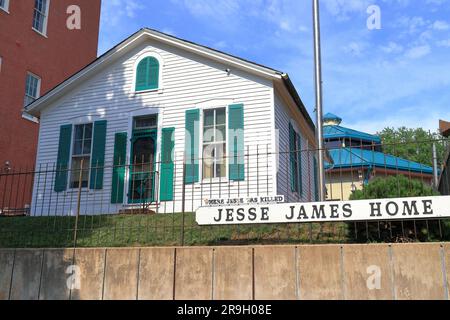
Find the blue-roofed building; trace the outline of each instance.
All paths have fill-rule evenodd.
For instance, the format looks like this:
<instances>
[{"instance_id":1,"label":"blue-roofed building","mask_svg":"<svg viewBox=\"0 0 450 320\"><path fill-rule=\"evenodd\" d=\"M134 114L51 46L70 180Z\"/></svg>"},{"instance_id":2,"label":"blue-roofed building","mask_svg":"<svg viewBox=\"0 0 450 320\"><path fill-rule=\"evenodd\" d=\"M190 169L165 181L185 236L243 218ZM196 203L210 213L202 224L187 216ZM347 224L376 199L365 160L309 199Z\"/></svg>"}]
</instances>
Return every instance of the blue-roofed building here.
<instances>
[{"instance_id":1,"label":"blue-roofed building","mask_svg":"<svg viewBox=\"0 0 450 320\"><path fill-rule=\"evenodd\" d=\"M426 165L384 153L382 147L382 142L379 136L355 130L341 126L342 119L334 114L329 113L324 116L324 135L325 145L332 161L325 163L327 186L327 198L331 200L347 200L353 191L360 189L372 179L376 177L402 174L412 178L420 179L427 183L431 184L433 176L433 168Z\"/></svg>"}]
</instances>

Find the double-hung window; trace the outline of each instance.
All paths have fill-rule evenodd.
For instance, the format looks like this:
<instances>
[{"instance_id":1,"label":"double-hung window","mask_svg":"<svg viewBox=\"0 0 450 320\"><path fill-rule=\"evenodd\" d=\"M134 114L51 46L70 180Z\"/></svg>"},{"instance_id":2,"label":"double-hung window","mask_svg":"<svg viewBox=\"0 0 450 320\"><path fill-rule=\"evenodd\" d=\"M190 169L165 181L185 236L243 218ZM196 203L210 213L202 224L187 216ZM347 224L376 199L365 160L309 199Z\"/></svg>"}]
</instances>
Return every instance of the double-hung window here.
<instances>
[{"instance_id":1,"label":"double-hung window","mask_svg":"<svg viewBox=\"0 0 450 320\"><path fill-rule=\"evenodd\" d=\"M41 82L40 78L35 75L34 75L30 73L27 74L25 90L24 106L27 106L38 98L39 98L40 92L40 82Z\"/></svg>"},{"instance_id":2,"label":"double-hung window","mask_svg":"<svg viewBox=\"0 0 450 320\"><path fill-rule=\"evenodd\" d=\"M9 0L0 0L0 9L2 9L7 12L8 12L9 4Z\"/></svg>"},{"instance_id":3,"label":"double-hung window","mask_svg":"<svg viewBox=\"0 0 450 320\"><path fill-rule=\"evenodd\" d=\"M219 108L215 109L209 109L203 111L203 159L203 179L222 178L226 177L226 119L226 108Z\"/></svg>"},{"instance_id":4,"label":"double-hung window","mask_svg":"<svg viewBox=\"0 0 450 320\"><path fill-rule=\"evenodd\" d=\"M70 182L70 188L75 189L80 187L80 181L82 188L87 188L89 181L89 169L91 157L92 147L92 139L93 127L92 123L85 124L75 125L74 129L74 138L72 148L72 152ZM81 173L81 165L83 161L83 169ZM80 172L81 174L81 180L80 177Z\"/></svg>"},{"instance_id":5,"label":"double-hung window","mask_svg":"<svg viewBox=\"0 0 450 320\"><path fill-rule=\"evenodd\" d=\"M46 34L48 16L49 6L49 0L35 0L34 12L33 19L33 29L37 31L42 34Z\"/></svg>"}]
</instances>

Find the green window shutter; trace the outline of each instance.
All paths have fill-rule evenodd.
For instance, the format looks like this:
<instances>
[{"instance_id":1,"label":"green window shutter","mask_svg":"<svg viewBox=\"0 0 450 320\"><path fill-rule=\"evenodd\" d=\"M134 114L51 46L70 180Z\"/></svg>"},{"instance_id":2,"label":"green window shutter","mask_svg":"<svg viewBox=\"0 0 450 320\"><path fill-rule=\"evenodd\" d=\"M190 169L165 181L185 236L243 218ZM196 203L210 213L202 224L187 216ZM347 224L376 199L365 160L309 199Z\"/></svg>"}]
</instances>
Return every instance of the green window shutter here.
<instances>
[{"instance_id":1,"label":"green window shutter","mask_svg":"<svg viewBox=\"0 0 450 320\"><path fill-rule=\"evenodd\" d=\"M245 180L245 170L244 139L244 113L243 104L237 104L235 105L230 105L229 108L229 118L228 116L229 124L229 174L230 180L235 181L241 181Z\"/></svg>"},{"instance_id":2,"label":"green window shutter","mask_svg":"<svg viewBox=\"0 0 450 320\"><path fill-rule=\"evenodd\" d=\"M297 135L297 151L298 149L297 156L297 164L298 164L297 168L298 172L297 174L298 182L297 181L298 191L301 195L303 190L302 175L302 154L301 150L302 150L301 136L299 135Z\"/></svg>"},{"instance_id":3,"label":"green window shutter","mask_svg":"<svg viewBox=\"0 0 450 320\"><path fill-rule=\"evenodd\" d=\"M174 147L174 139L173 135L176 128L163 128L162 131L161 158L160 181L160 201L169 201L173 200L174 173L174 153L173 155Z\"/></svg>"},{"instance_id":4,"label":"green window shutter","mask_svg":"<svg viewBox=\"0 0 450 320\"><path fill-rule=\"evenodd\" d=\"M113 168L111 199L111 204L118 204L123 203L124 189L125 182L126 162L127 132L115 133L114 151Z\"/></svg>"},{"instance_id":5,"label":"green window shutter","mask_svg":"<svg viewBox=\"0 0 450 320\"><path fill-rule=\"evenodd\" d=\"M290 169L290 179L291 191L294 192L298 191L297 188L297 173L295 169L295 162L296 156L295 152L296 148L295 141L295 136L296 134L293 128L291 123L289 123L289 149Z\"/></svg>"},{"instance_id":6,"label":"green window shutter","mask_svg":"<svg viewBox=\"0 0 450 320\"><path fill-rule=\"evenodd\" d=\"M98 190L103 189L104 166L105 162L105 149L106 139L107 121L101 120L94 123L93 141L93 145L91 161L90 182L90 189Z\"/></svg>"},{"instance_id":7,"label":"green window shutter","mask_svg":"<svg viewBox=\"0 0 450 320\"><path fill-rule=\"evenodd\" d=\"M60 127L59 144L57 162L54 190L57 192L64 192L67 188L68 173L70 156L71 139L72 133L72 125L64 125Z\"/></svg>"},{"instance_id":8,"label":"green window shutter","mask_svg":"<svg viewBox=\"0 0 450 320\"><path fill-rule=\"evenodd\" d=\"M185 118L185 129L186 133L185 142L185 184L191 184L199 181L199 139L200 109L194 109L192 110L187 110Z\"/></svg>"},{"instance_id":9,"label":"green window shutter","mask_svg":"<svg viewBox=\"0 0 450 320\"><path fill-rule=\"evenodd\" d=\"M157 59L155 58L149 58L148 73L149 76L148 81L148 89L155 89L159 88L159 63Z\"/></svg>"},{"instance_id":10,"label":"green window shutter","mask_svg":"<svg viewBox=\"0 0 450 320\"><path fill-rule=\"evenodd\" d=\"M317 160L314 156L313 160L313 164L314 184L314 189L315 201L319 201L319 194L318 177L318 167Z\"/></svg>"},{"instance_id":11,"label":"green window shutter","mask_svg":"<svg viewBox=\"0 0 450 320\"><path fill-rule=\"evenodd\" d=\"M145 58L138 64L136 72L136 86L135 90L138 91L146 90L148 87L148 80L149 76L148 72L149 68L149 62L150 62L149 58Z\"/></svg>"},{"instance_id":12,"label":"green window shutter","mask_svg":"<svg viewBox=\"0 0 450 320\"><path fill-rule=\"evenodd\" d=\"M142 60L138 65L136 72L136 86L135 90L138 91L148 90L155 89L159 88L159 63L157 59L153 57L147 57Z\"/></svg>"}]
</instances>

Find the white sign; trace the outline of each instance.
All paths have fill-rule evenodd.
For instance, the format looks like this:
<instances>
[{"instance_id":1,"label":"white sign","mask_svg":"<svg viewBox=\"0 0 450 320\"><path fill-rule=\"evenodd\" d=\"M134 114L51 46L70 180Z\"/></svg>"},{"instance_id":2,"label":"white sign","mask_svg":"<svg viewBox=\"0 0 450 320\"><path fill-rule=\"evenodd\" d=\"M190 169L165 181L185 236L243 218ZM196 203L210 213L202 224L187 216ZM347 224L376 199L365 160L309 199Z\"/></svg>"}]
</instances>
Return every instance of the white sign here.
<instances>
[{"instance_id":1,"label":"white sign","mask_svg":"<svg viewBox=\"0 0 450 320\"><path fill-rule=\"evenodd\" d=\"M428 197L384 199L349 201L342 201L307 203L296 203L245 205L234 206L202 207L196 211L196 221L200 225L255 224L290 223L335 222L390 220L423 219L450 218L450 196L435 196Z\"/></svg>"},{"instance_id":2,"label":"white sign","mask_svg":"<svg viewBox=\"0 0 450 320\"><path fill-rule=\"evenodd\" d=\"M229 198L219 198L203 199L204 206L232 206L250 204L248 205L268 204L281 203L285 202L283 194L276 196L251 196L247 197Z\"/></svg>"}]
</instances>

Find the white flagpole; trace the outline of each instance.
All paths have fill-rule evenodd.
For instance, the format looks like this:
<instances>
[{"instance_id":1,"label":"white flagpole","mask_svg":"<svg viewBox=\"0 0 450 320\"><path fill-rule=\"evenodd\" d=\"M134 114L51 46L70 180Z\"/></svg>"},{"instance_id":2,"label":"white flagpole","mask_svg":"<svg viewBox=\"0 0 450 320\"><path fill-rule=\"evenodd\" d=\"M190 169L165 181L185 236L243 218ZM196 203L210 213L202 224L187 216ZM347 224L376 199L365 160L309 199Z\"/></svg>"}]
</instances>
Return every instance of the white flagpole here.
<instances>
[{"instance_id":1,"label":"white flagpole","mask_svg":"<svg viewBox=\"0 0 450 320\"><path fill-rule=\"evenodd\" d=\"M324 163L324 154L323 131L323 116L322 101L323 103L322 86L321 61L320 32L319 2L319 0L313 0L313 12L314 34L314 49L315 71L315 80L316 102L316 113L317 117L316 122L316 135L318 150L318 167L319 201L325 201L325 186Z\"/></svg>"}]
</instances>

